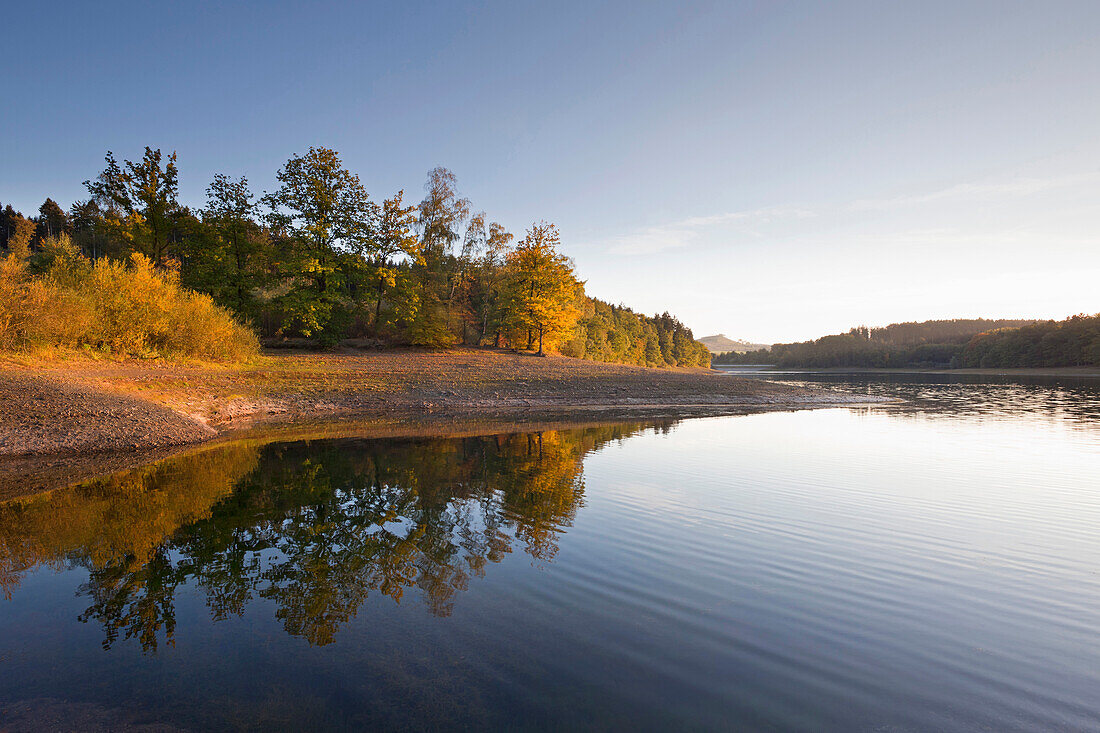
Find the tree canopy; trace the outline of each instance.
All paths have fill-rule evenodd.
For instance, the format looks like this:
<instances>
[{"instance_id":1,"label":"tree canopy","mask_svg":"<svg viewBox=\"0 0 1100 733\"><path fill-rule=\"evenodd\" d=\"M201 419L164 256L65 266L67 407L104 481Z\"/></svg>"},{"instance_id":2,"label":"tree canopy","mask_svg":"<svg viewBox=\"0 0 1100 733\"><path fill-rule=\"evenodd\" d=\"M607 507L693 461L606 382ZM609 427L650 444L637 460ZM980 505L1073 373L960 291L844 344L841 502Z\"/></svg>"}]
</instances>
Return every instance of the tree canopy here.
<instances>
[{"instance_id":1,"label":"tree canopy","mask_svg":"<svg viewBox=\"0 0 1100 733\"><path fill-rule=\"evenodd\" d=\"M667 313L650 317L588 298L563 247L558 226L544 220L534 224L519 239L484 212L474 210L453 172L441 166L429 170L419 203L407 202L404 191L375 199L334 149L318 146L290 157L276 173L276 189L258 196L245 176L213 175L203 205L192 209L179 202L177 158L147 146L140 161L119 160L108 151L102 172L84 183L90 198L73 203L67 212L52 199L45 200L35 217L25 217L10 206L0 209L0 246L35 274L50 269L46 243L66 237L88 261L130 262L139 253L186 288L207 295L270 342L293 340L324 347L349 339L440 348L460 344L559 352L570 356L652 366L706 366L705 351L685 326Z\"/></svg>"},{"instance_id":2,"label":"tree canopy","mask_svg":"<svg viewBox=\"0 0 1100 733\"><path fill-rule=\"evenodd\" d=\"M105 224L132 250L146 255L157 265L162 264L168 248L174 219L180 212L178 201L178 174L175 152L168 156L162 168L162 152L146 146L143 158L137 164L126 159L120 167L110 150L105 157L106 167L94 181L85 181L84 185L104 213Z\"/></svg>"},{"instance_id":3,"label":"tree canopy","mask_svg":"<svg viewBox=\"0 0 1100 733\"><path fill-rule=\"evenodd\" d=\"M572 331L580 314L577 303L583 293L583 286L574 276L572 262L558 251L560 236L555 225L544 222L531 225L524 237L506 257L506 269L503 299L506 326L518 342L520 333L526 335L528 349L532 348L533 339L537 338L539 356L543 354L546 341L556 343Z\"/></svg>"}]
</instances>

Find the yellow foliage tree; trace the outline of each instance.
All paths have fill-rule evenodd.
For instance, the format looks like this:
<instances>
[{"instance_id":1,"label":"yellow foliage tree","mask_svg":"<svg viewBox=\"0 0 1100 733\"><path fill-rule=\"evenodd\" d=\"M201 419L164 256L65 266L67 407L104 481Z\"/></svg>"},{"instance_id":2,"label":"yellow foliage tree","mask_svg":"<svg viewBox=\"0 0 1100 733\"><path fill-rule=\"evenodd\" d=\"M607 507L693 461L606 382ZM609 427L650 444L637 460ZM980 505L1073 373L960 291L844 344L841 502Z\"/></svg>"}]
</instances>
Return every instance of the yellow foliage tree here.
<instances>
[{"instance_id":1,"label":"yellow foliage tree","mask_svg":"<svg viewBox=\"0 0 1100 733\"><path fill-rule=\"evenodd\" d=\"M528 349L532 348L534 337L538 338L538 355L544 355L544 343L553 344L572 332L580 313L578 301L583 295L583 284L575 278L572 261L557 251L560 244L560 235L555 225L546 222L531 225L525 236L507 256L503 299L506 324L516 344L515 335L526 332Z\"/></svg>"}]
</instances>

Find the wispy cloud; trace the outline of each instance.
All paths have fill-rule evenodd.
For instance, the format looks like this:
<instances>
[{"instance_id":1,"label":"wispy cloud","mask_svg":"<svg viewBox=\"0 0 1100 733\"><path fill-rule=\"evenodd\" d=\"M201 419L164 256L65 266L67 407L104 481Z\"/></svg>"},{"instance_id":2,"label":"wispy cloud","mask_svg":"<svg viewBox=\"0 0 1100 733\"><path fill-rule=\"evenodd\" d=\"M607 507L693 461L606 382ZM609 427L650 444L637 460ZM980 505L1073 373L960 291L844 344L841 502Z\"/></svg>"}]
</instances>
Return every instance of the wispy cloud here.
<instances>
[{"instance_id":1,"label":"wispy cloud","mask_svg":"<svg viewBox=\"0 0 1100 733\"><path fill-rule=\"evenodd\" d=\"M666 224L639 229L606 241L606 251L612 254L631 255L645 255L690 247L705 234L716 229L727 229L730 236L762 237L764 227L779 223L827 215L850 215L868 212L881 212L918 207L929 204L947 204L959 202L994 202L1029 196L1057 189L1100 185L1100 171L1051 178L1019 177L997 181L965 182L940 189L911 195L861 199L826 207L780 206L691 217ZM917 232L903 232L898 237L914 241L925 241L958 238L944 230L929 230ZM973 240L980 239L974 235L967 235Z\"/></svg>"},{"instance_id":2,"label":"wispy cloud","mask_svg":"<svg viewBox=\"0 0 1100 733\"><path fill-rule=\"evenodd\" d=\"M1053 178L1038 178L1022 177L999 181L968 182L925 193L885 198L856 200L847 207L849 211L877 211L916 206L931 203L958 201L987 201L1032 195L1055 189L1100 183L1100 173L1083 173Z\"/></svg>"},{"instance_id":3,"label":"wispy cloud","mask_svg":"<svg viewBox=\"0 0 1100 733\"><path fill-rule=\"evenodd\" d=\"M736 226L749 235L758 234L757 229L778 220L810 217L814 213L808 210L784 207L767 208L693 217L663 225L645 228L613 238L609 241L608 252L614 254L637 255L649 254L690 246L705 230L725 226Z\"/></svg>"}]
</instances>

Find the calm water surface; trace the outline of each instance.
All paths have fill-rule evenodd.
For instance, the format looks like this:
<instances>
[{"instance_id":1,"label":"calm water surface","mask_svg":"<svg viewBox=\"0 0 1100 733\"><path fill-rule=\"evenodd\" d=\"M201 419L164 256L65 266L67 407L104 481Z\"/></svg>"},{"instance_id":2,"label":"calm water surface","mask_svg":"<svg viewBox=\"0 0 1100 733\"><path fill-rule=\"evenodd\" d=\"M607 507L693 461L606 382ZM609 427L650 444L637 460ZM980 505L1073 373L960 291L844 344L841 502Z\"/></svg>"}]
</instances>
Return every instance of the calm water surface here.
<instances>
[{"instance_id":1,"label":"calm water surface","mask_svg":"<svg viewBox=\"0 0 1100 733\"><path fill-rule=\"evenodd\" d=\"M450 439L326 440L210 449L63 491L0 506L0 716L27 727L49 715L109 716L114 725L160 723L188 729L533 728L856 730L1100 730L1100 381L957 379L939 377L774 375L766 378L812 382L842 391L900 396L902 404Z\"/></svg>"}]
</instances>

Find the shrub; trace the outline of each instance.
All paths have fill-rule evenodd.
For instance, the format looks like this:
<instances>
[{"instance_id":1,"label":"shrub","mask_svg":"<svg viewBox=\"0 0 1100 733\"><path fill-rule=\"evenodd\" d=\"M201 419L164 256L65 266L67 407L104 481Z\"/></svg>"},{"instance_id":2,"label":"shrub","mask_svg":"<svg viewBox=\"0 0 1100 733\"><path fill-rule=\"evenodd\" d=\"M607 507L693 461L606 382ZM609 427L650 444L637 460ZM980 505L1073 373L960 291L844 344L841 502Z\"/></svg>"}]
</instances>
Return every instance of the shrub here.
<instances>
[{"instance_id":1,"label":"shrub","mask_svg":"<svg viewBox=\"0 0 1100 733\"><path fill-rule=\"evenodd\" d=\"M49 298L42 283L35 283L29 280L26 263L13 253L0 260L0 348L11 350L23 348L29 345L36 335L36 321L34 314L45 314L48 310L47 306Z\"/></svg>"},{"instance_id":2,"label":"shrub","mask_svg":"<svg viewBox=\"0 0 1100 733\"><path fill-rule=\"evenodd\" d=\"M163 346L167 351L189 355L198 358L229 361L243 361L257 354L258 342L253 332L233 319L226 310L214 304L210 296L183 290L172 308L170 320L174 325L167 335Z\"/></svg>"},{"instance_id":3,"label":"shrub","mask_svg":"<svg viewBox=\"0 0 1100 733\"><path fill-rule=\"evenodd\" d=\"M10 254L0 262L0 349L23 350L36 346L89 346L115 354L149 356L174 355L216 360L239 361L258 353L258 341L252 332L233 319L229 312L215 305L209 297L181 288L176 273L157 269L143 256L135 253L127 263L101 259L93 264L82 257L65 237L47 241L32 267L21 258Z\"/></svg>"}]
</instances>

